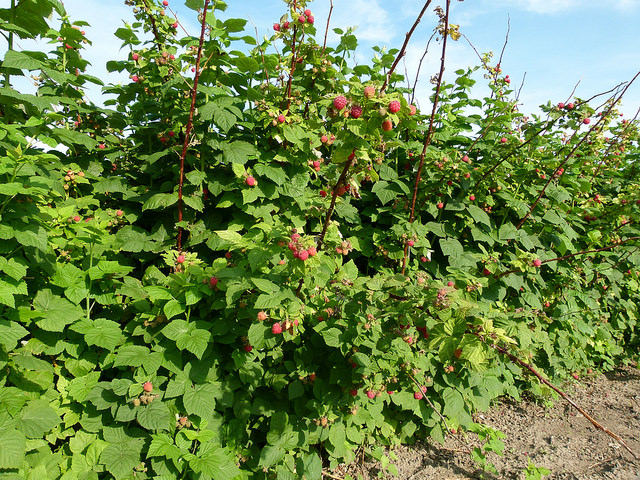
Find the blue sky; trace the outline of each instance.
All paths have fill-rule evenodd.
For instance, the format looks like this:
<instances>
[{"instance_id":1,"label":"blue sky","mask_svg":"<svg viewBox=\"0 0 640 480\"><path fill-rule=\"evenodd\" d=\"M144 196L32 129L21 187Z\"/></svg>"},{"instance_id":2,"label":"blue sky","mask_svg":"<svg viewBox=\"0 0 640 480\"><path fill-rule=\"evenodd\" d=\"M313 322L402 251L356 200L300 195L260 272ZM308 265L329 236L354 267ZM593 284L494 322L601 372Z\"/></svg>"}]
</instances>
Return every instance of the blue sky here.
<instances>
[{"instance_id":1,"label":"blue sky","mask_svg":"<svg viewBox=\"0 0 640 480\"><path fill-rule=\"evenodd\" d=\"M503 45L509 20L512 27L502 63L503 73L510 75L514 87L518 88L526 72L526 80L520 97L524 113L536 112L539 103L566 101L577 82L576 96L587 98L632 78L640 69L640 0L466 0L452 2L451 22L460 25L460 31L467 36L479 52L493 51L498 56ZM368 62L374 52L370 48L375 45L399 49L407 31L424 2L419 0L333 0L334 6L331 27L358 26L359 49L357 59L359 63ZM94 44L83 54L92 64L92 73L115 83L128 80L120 76L107 76L104 64L110 58L125 58L127 51L117 51L121 42L112 35L124 20L133 21L131 10L119 0L65 0L65 5L72 18L87 20L92 26L84 28ZM272 34L272 25L287 11L282 0L227 0L229 7L225 13L217 13L220 18L249 18L257 28L260 36ZM433 9L442 0L433 2L414 35L401 71L406 68L412 80L419 59L436 23ZM467 42L462 39L450 44L446 74L451 79L455 70L478 63L476 55ZM429 77L437 72L440 54L438 46L433 44L418 85L418 98L425 99L430 89ZM195 36L199 30L195 13L183 6L183 0L168 0L184 27ZM329 0L316 0L308 4L314 14L319 35L323 35L329 8ZM626 116L633 116L640 106L640 79L626 94L622 109ZM247 23L248 34L255 35L253 24ZM338 38L333 34L329 35L330 44Z\"/></svg>"}]
</instances>

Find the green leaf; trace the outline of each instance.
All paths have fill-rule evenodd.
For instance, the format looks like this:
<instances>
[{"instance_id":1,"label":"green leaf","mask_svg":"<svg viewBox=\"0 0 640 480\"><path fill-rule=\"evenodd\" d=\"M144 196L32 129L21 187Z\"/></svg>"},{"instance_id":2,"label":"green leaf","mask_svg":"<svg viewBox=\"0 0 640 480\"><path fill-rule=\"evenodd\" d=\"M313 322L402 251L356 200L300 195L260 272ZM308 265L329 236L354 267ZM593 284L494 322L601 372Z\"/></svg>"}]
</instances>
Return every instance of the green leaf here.
<instances>
[{"instance_id":1,"label":"green leaf","mask_svg":"<svg viewBox=\"0 0 640 480\"><path fill-rule=\"evenodd\" d=\"M110 444L103 450L100 456L100 461L104 464L107 471L111 473L117 480L121 478L130 477L134 470L140 463L140 453L142 445L139 441L123 441L122 442Z\"/></svg>"},{"instance_id":2,"label":"green leaf","mask_svg":"<svg viewBox=\"0 0 640 480\"><path fill-rule=\"evenodd\" d=\"M163 209L173 205L178 201L178 193L156 193L143 204L142 209L143 211L148 210L153 210L163 208Z\"/></svg>"},{"instance_id":3,"label":"green leaf","mask_svg":"<svg viewBox=\"0 0 640 480\"><path fill-rule=\"evenodd\" d=\"M88 331L85 335L85 340L88 345L95 345L99 347L104 348L110 351L114 350L116 346L123 342L124 338L121 327L119 324L111 320L103 319L100 318L93 321L93 328Z\"/></svg>"},{"instance_id":4,"label":"green leaf","mask_svg":"<svg viewBox=\"0 0 640 480\"><path fill-rule=\"evenodd\" d=\"M27 438L37 438L41 437L58 425L62 421L56 413L54 409L44 400L33 400L21 411L19 428Z\"/></svg>"},{"instance_id":5,"label":"green leaf","mask_svg":"<svg viewBox=\"0 0 640 480\"><path fill-rule=\"evenodd\" d=\"M45 289L38 292L33 300L34 314L34 318L38 319L37 322L38 326L44 330L56 332L62 332L65 326L70 324L83 317L84 313L81 308L62 298L54 295L51 290Z\"/></svg>"},{"instance_id":6,"label":"green leaf","mask_svg":"<svg viewBox=\"0 0 640 480\"><path fill-rule=\"evenodd\" d=\"M26 440L23 433L14 429L0 428L0 468L5 469L21 467L24 459L26 446Z\"/></svg>"},{"instance_id":7,"label":"green leaf","mask_svg":"<svg viewBox=\"0 0 640 480\"><path fill-rule=\"evenodd\" d=\"M11 68L31 70L38 70L43 67L43 63L27 53L15 50L7 50L2 65L3 68Z\"/></svg>"},{"instance_id":8,"label":"green leaf","mask_svg":"<svg viewBox=\"0 0 640 480\"><path fill-rule=\"evenodd\" d=\"M194 414L204 419L209 419L214 410L215 406L215 398L217 395L216 386L212 384L200 384L186 389L186 390L183 396L183 403L187 413L190 414Z\"/></svg>"},{"instance_id":9,"label":"green leaf","mask_svg":"<svg viewBox=\"0 0 640 480\"><path fill-rule=\"evenodd\" d=\"M244 165L250 158L256 156L257 152L254 146L244 141L236 141L234 142L221 144L224 155L225 161L232 163L236 163Z\"/></svg>"},{"instance_id":10,"label":"green leaf","mask_svg":"<svg viewBox=\"0 0 640 480\"><path fill-rule=\"evenodd\" d=\"M444 255L448 256L452 256L456 257L462 255L464 251L463 247L458 240L451 238L446 239L440 239L440 246Z\"/></svg>"},{"instance_id":11,"label":"green leaf","mask_svg":"<svg viewBox=\"0 0 640 480\"><path fill-rule=\"evenodd\" d=\"M479 207L475 205L471 204L467 208L472 217L477 223L481 223L485 225L491 229L491 221L489 217L486 212Z\"/></svg>"},{"instance_id":12,"label":"green leaf","mask_svg":"<svg viewBox=\"0 0 640 480\"><path fill-rule=\"evenodd\" d=\"M138 367L143 365L147 361L150 352L148 348L144 346L138 346L130 345L121 347L118 351L114 362L114 366L129 366Z\"/></svg>"},{"instance_id":13,"label":"green leaf","mask_svg":"<svg viewBox=\"0 0 640 480\"><path fill-rule=\"evenodd\" d=\"M0 319L0 345L4 346L6 350L11 351L16 346L18 341L26 336L29 332L19 324L8 320Z\"/></svg>"},{"instance_id":14,"label":"green leaf","mask_svg":"<svg viewBox=\"0 0 640 480\"><path fill-rule=\"evenodd\" d=\"M171 427L172 419L171 412L166 404L157 399L148 405L142 405L136 408L136 418L139 424L144 428L150 430L167 430Z\"/></svg>"},{"instance_id":15,"label":"green leaf","mask_svg":"<svg viewBox=\"0 0 640 480\"><path fill-rule=\"evenodd\" d=\"M231 480L238 476L242 473L235 463L223 449L211 445L206 452L189 460L189 466L197 473L201 473L215 480Z\"/></svg>"},{"instance_id":16,"label":"green leaf","mask_svg":"<svg viewBox=\"0 0 640 480\"><path fill-rule=\"evenodd\" d=\"M170 299L164 306L163 310L167 318L170 319L185 312L185 305L175 299Z\"/></svg>"}]
</instances>

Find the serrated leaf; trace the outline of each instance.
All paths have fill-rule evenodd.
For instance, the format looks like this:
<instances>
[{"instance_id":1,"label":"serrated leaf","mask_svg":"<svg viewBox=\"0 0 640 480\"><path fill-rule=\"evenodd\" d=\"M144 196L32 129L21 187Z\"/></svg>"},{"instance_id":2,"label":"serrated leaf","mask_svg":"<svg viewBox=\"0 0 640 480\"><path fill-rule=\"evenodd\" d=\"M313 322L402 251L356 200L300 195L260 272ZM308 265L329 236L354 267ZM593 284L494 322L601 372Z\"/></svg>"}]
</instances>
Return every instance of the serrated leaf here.
<instances>
[{"instance_id":1,"label":"serrated leaf","mask_svg":"<svg viewBox=\"0 0 640 480\"><path fill-rule=\"evenodd\" d=\"M20 417L19 428L27 438L37 438L41 437L58 425L62 421L56 413L54 409L44 400L32 400L21 412Z\"/></svg>"},{"instance_id":2,"label":"serrated leaf","mask_svg":"<svg viewBox=\"0 0 640 480\"><path fill-rule=\"evenodd\" d=\"M119 324L111 320L103 319L97 319L93 322L93 326L85 335L85 340L88 345L95 345L99 347L104 348L110 351L115 349L117 345L118 345L124 341L124 337L122 334L122 330Z\"/></svg>"},{"instance_id":3,"label":"serrated leaf","mask_svg":"<svg viewBox=\"0 0 640 480\"><path fill-rule=\"evenodd\" d=\"M256 148L252 145L243 141L236 141L234 142L222 144L222 149L224 153L224 160L230 163L236 163L244 165L249 159L250 157L254 157L257 153Z\"/></svg>"},{"instance_id":4,"label":"serrated leaf","mask_svg":"<svg viewBox=\"0 0 640 480\"><path fill-rule=\"evenodd\" d=\"M124 441L117 443L108 445L102 452L100 456L100 460L104 465L107 471L111 473L117 480L121 478L128 477L133 473L133 469L140 464L140 460L141 442L135 441Z\"/></svg>"},{"instance_id":5,"label":"serrated leaf","mask_svg":"<svg viewBox=\"0 0 640 480\"><path fill-rule=\"evenodd\" d=\"M197 473L201 473L215 480L231 480L238 476L242 473L235 463L223 449L211 446L209 450L204 453L189 460L189 466Z\"/></svg>"},{"instance_id":6,"label":"serrated leaf","mask_svg":"<svg viewBox=\"0 0 640 480\"><path fill-rule=\"evenodd\" d=\"M209 419L214 410L215 406L215 398L217 395L216 387L212 384L200 384L186 389L183 398L183 403L187 413L190 414L194 414L204 419Z\"/></svg>"},{"instance_id":7,"label":"serrated leaf","mask_svg":"<svg viewBox=\"0 0 640 480\"><path fill-rule=\"evenodd\" d=\"M150 352L148 348L144 346L138 346L130 345L121 347L118 351L114 362L114 366L129 366L138 367L144 364L147 360Z\"/></svg>"},{"instance_id":8,"label":"serrated leaf","mask_svg":"<svg viewBox=\"0 0 640 480\"><path fill-rule=\"evenodd\" d=\"M142 405L136 408L136 418L139 424L144 428L150 430L168 430L170 427L172 419L171 413L166 404L157 399L148 405Z\"/></svg>"},{"instance_id":9,"label":"serrated leaf","mask_svg":"<svg viewBox=\"0 0 640 480\"><path fill-rule=\"evenodd\" d=\"M26 440L24 434L18 430L1 428L0 431L0 468L3 469L17 468L21 467L24 459L26 446Z\"/></svg>"},{"instance_id":10,"label":"serrated leaf","mask_svg":"<svg viewBox=\"0 0 640 480\"><path fill-rule=\"evenodd\" d=\"M38 326L44 330L56 332L62 332L64 327L83 317L84 313L81 308L64 299L53 294L51 290L45 289L38 292L33 301L34 313L34 317L37 321Z\"/></svg>"}]
</instances>

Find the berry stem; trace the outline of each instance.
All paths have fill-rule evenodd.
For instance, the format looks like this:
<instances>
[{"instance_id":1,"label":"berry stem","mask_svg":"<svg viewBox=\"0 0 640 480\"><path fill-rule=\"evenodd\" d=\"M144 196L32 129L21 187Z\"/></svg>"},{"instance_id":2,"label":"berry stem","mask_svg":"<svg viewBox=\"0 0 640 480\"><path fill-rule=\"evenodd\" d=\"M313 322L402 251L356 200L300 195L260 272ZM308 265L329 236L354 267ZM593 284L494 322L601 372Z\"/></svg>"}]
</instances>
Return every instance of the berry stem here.
<instances>
[{"instance_id":1,"label":"berry stem","mask_svg":"<svg viewBox=\"0 0 640 480\"><path fill-rule=\"evenodd\" d=\"M447 0L445 14L443 19L444 25L444 31L440 70L438 76L431 115L430 117L429 128L420 157L420 161L416 175L411 204L409 223L413 223L415 216L415 207L420 179L422 170L424 166L426 151L432 140L434 132L435 119L445 66L448 31L450 6L451 0ZM402 269L402 275L405 273L408 256L408 247L405 243L404 249L404 253ZM430 2L427 2L412 29L409 33L411 33Z\"/></svg>"},{"instance_id":2,"label":"berry stem","mask_svg":"<svg viewBox=\"0 0 640 480\"><path fill-rule=\"evenodd\" d=\"M407 47L410 39L415 30L420 22L422 17L429 6L432 0L427 0L424 5L422 9L411 28L405 35L405 40L389 71L387 72L386 76L385 81L380 89L381 93L385 92L387 86L390 80L391 76L395 70L400 60L405 56ZM447 2L447 13L448 11L449 2ZM445 44L446 42L446 34L445 36Z\"/></svg>"},{"instance_id":3,"label":"berry stem","mask_svg":"<svg viewBox=\"0 0 640 480\"><path fill-rule=\"evenodd\" d=\"M542 382L557 393L584 416L588 420L597 428L601 430L614 439L630 453L636 460L640 458L634 453L622 439L622 438L602 425L593 418L583 409L572 400L566 393L555 386L541 375L533 366L525 362L514 355L504 348L494 343L488 343L482 335L475 332L471 332L487 345L493 349L506 356L514 363L528 370Z\"/></svg>"},{"instance_id":4,"label":"berry stem","mask_svg":"<svg viewBox=\"0 0 640 480\"><path fill-rule=\"evenodd\" d=\"M155 40L155 44L159 52L163 51L162 50L160 39L156 24L155 19L151 12L147 2L147 0L143 0L144 6L150 20Z\"/></svg>"},{"instance_id":5,"label":"berry stem","mask_svg":"<svg viewBox=\"0 0 640 480\"><path fill-rule=\"evenodd\" d=\"M196 101L198 82L200 74L200 62L202 54L206 23L207 12L210 0L205 0L202 18L201 30L195 66L196 69L194 79L194 84L192 90L192 96L188 122L186 126L184 143L180 159L179 188L178 186L178 222L182 222L184 206L183 199L183 188L184 180L185 160L192 127ZM178 230L177 245L177 249L182 250L182 240L183 228L181 225Z\"/></svg>"}]
</instances>

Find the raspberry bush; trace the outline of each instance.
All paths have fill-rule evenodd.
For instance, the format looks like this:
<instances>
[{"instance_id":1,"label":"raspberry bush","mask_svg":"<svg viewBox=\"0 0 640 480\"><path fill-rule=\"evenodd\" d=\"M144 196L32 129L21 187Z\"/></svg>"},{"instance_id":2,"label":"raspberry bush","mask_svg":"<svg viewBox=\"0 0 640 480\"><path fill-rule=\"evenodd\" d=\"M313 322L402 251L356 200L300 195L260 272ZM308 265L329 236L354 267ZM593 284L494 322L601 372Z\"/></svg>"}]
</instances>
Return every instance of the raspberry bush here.
<instances>
[{"instance_id":1,"label":"raspberry bush","mask_svg":"<svg viewBox=\"0 0 640 480\"><path fill-rule=\"evenodd\" d=\"M127 0L137 20L115 31L128 55L108 62L109 70L129 73L130 83L102 87L110 97L102 108L83 97L85 86L103 82L85 73L83 22L69 19L58 1L26 0L0 11L8 47L1 66L0 185L0 473L8 478L280 478L318 478L362 449L393 469L379 447L428 437L441 441L450 431L488 432L470 416L502 395L549 394L549 388L521 364L526 361L552 380L633 358L638 347L639 229L638 121L621 120L616 109L624 90L593 108L587 99L542 107L542 115L526 116L518 112L508 77L485 54L480 66L457 71L451 80L438 73L431 98L415 100L394 68L403 51L378 49L370 64L354 66L345 61L357 44L354 32L335 30L342 37L336 48L321 43L311 4L289 0L269 39L256 40L243 19L224 19L224 1L186 0L203 27L200 33L185 37L167 2ZM448 3L432 20L443 52L461 34L449 21ZM15 37L50 40L47 52L17 50ZM20 92L11 83L19 76L33 77L36 93ZM491 96L473 97L478 77L490 86Z\"/></svg>"}]
</instances>

